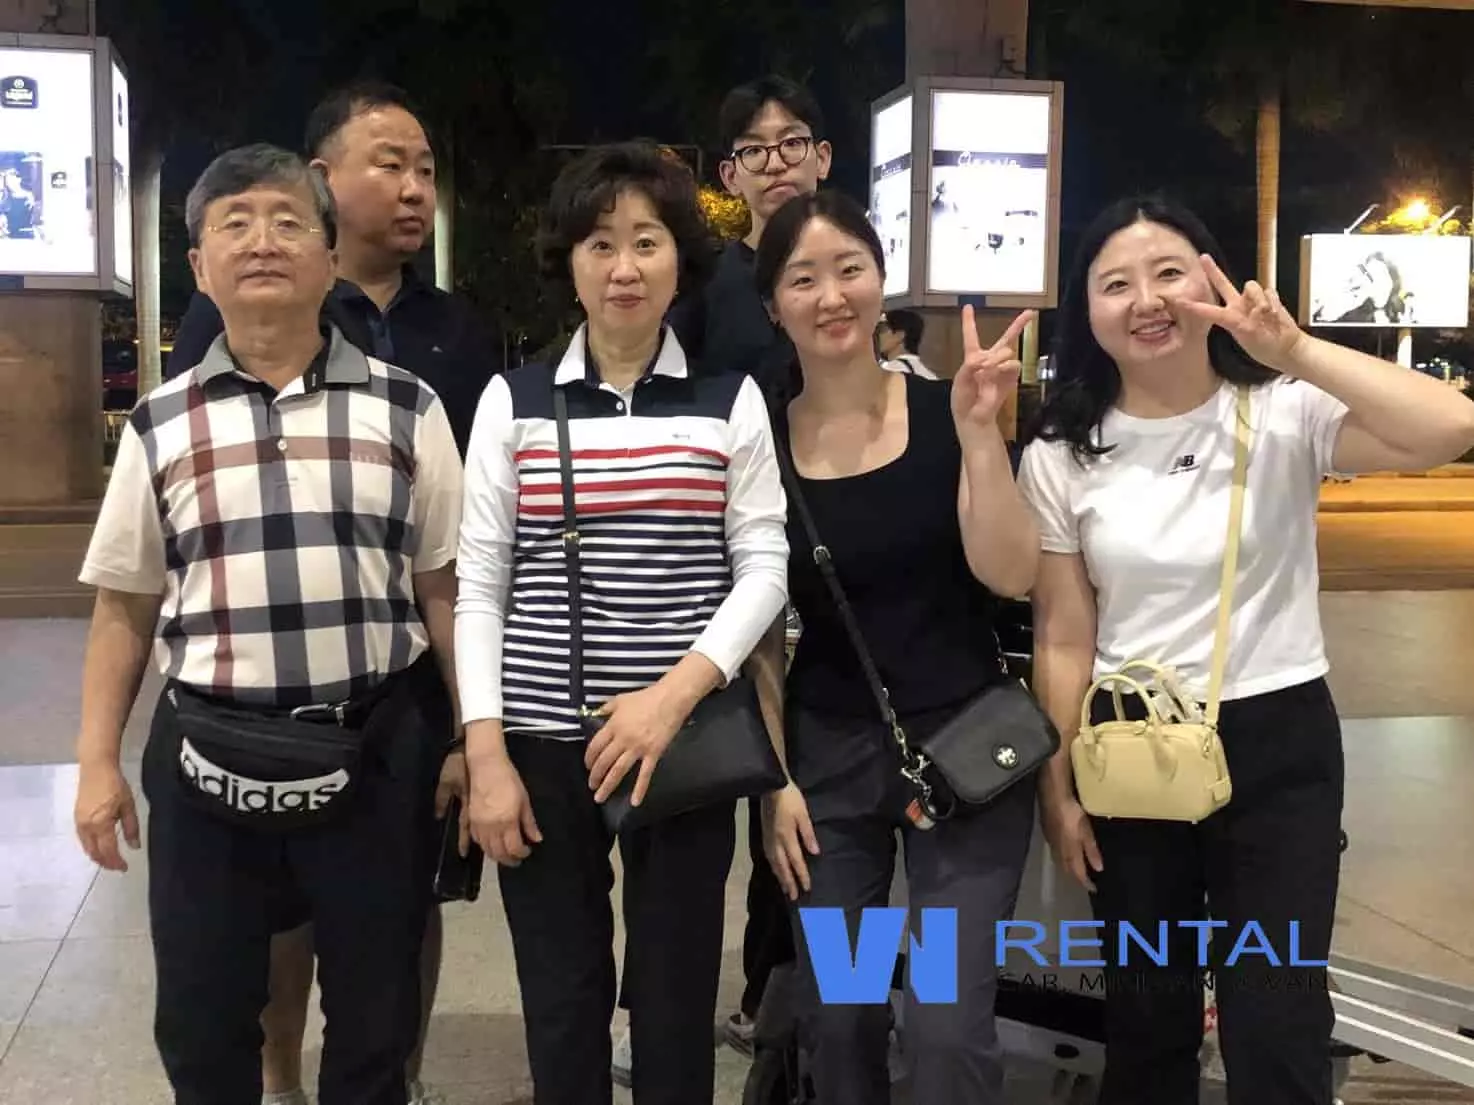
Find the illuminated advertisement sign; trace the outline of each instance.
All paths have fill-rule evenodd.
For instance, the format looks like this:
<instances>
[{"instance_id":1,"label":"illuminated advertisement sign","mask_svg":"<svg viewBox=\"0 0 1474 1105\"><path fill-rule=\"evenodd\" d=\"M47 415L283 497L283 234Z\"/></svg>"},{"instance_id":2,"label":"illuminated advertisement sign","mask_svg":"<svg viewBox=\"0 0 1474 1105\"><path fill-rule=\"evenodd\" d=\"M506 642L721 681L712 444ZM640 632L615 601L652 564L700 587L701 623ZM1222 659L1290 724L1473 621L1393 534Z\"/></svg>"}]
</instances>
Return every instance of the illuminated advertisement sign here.
<instances>
[{"instance_id":1,"label":"illuminated advertisement sign","mask_svg":"<svg viewBox=\"0 0 1474 1105\"><path fill-rule=\"evenodd\" d=\"M89 51L0 48L0 73L6 74L0 99L0 273L96 276L97 266L95 205L91 182L95 152L94 119L94 59Z\"/></svg>"},{"instance_id":2,"label":"illuminated advertisement sign","mask_svg":"<svg viewBox=\"0 0 1474 1105\"><path fill-rule=\"evenodd\" d=\"M963 302L998 308L1053 308L1058 298L1058 223L1063 120L1063 86L1056 82L930 77L899 88L872 104L870 212L887 254L886 305L951 307Z\"/></svg>"},{"instance_id":3,"label":"illuminated advertisement sign","mask_svg":"<svg viewBox=\"0 0 1474 1105\"><path fill-rule=\"evenodd\" d=\"M0 275L25 288L132 293L133 267L128 82L108 40L82 37L17 35L0 48Z\"/></svg>"},{"instance_id":4,"label":"illuminated advertisement sign","mask_svg":"<svg viewBox=\"0 0 1474 1105\"><path fill-rule=\"evenodd\" d=\"M937 293L970 294L1004 293L1042 295L1047 289L1046 225L1049 205L1049 151L1051 132L1051 107L1049 95L938 90L932 94L927 291Z\"/></svg>"},{"instance_id":5,"label":"illuminated advertisement sign","mask_svg":"<svg viewBox=\"0 0 1474 1105\"><path fill-rule=\"evenodd\" d=\"M1421 328L1462 329L1468 326L1471 264L1471 239L1467 237L1409 234L1324 234L1302 238L1301 324L1315 327Z\"/></svg>"},{"instance_id":6,"label":"illuminated advertisement sign","mask_svg":"<svg viewBox=\"0 0 1474 1105\"><path fill-rule=\"evenodd\" d=\"M133 282L133 252L130 139L128 86L126 77L115 60L110 66L112 80L109 112L112 135L111 179L113 195L113 272L118 282L131 286Z\"/></svg>"},{"instance_id":7,"label":"illuminated advertisement sign","mask_svg":"<svg viewBox=\"0 0 1474 1105\"><path fill-rule=\"evenodd\" d=\"M885 252L886 272L884 291L885 296L903 295L909 290L911 259L911 215L913 184L912 148L913 142L913 97L907 95L873 114L870 215Z\"/></svg>"}]
</instances>

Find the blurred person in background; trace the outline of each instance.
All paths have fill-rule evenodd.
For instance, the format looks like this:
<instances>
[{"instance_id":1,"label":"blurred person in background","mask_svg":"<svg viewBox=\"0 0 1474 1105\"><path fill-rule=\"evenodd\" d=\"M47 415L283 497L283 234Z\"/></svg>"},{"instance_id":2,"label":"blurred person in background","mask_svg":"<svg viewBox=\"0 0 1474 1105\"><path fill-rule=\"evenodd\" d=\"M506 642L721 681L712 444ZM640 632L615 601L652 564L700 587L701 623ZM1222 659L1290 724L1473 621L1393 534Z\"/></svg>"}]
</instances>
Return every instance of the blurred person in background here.
<instances>
[{"instance_id":1,"label":"blurred person in background","mask_svg":"<svg viewBox=\"0 0 1474 1105\"><path fill-rule=\"evenodd\" d=\"M919 356L919 350L924 330L924 320L918 312L907 310L894 310L883 314L876 333L877 346L884 367L889 370L917 375L929 379L937 379L936 375L927 368Z\"/></svg>"}]
</instances>

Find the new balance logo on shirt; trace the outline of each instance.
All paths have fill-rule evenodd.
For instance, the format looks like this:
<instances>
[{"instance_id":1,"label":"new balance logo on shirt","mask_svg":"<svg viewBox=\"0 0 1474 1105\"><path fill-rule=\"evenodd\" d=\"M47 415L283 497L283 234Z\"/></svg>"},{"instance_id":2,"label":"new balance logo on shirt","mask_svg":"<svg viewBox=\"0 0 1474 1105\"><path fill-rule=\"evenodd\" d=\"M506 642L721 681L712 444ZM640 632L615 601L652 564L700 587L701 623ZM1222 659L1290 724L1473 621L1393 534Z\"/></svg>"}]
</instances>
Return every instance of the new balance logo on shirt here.
<instances>
[{"instance_id":1,"label":"new balance logo on shirt","mask_svg":"<svg viewBox=\"0 0 1474 1105\"><path fill-rule=\"evenodd\" d=\"M1197 460L1195 454L1184 454L1175 459L1170 469L1168 474L1177 474L1183 472L1192 471L1198 468Z\"/></svg>"}]
</instances>

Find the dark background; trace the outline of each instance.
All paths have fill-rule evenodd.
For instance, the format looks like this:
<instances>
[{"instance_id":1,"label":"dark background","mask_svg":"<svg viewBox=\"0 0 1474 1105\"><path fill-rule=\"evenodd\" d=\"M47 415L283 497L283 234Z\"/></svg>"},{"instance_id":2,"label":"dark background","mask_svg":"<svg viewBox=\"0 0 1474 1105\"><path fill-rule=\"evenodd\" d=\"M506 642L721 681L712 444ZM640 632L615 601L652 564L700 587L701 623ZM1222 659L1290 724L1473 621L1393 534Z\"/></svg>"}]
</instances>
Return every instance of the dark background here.
<instances>
[{"instance_id":1,"label":"dark background","mask_svg":"<svg viewBox=\"0 0 1474 1105\"><path fill-rule=\"evenodd\" d=\"M299 149L305 113L328 87L368 74L402 83L420 100L457 187L456 266L460 289L531 343L553 324L536 292L527 251L537 208L564 153L545 149L640 135L705 149L703 178L715 183L715 112L727 87L771 69L808 81L824 105L837 158L830 184L865 199L870 103L905 80L903 0L834 0L809 6L782 0L227 0L98 0L99 31L115 39L129 64L134 92L136 161L163 156L163 314L167 331L191 292L182 228L182 197L211 156L234 143L265 139ZM1124 193L1165 188L1193 205L1220 237L1239 277L1253 275L1256 243L1255 110L1266 90L1278 93L1283 110L1278 280L1294 310L1301 234L1341 230L1372 202L1389 211L1419 194L1467 219L1474 200L1474 14L1297 3L1293 0L1033 0L1026 76L1066 82L1061 265L1066 266L1080 229L1099 208Z\"/></svg>"}]
</instances>

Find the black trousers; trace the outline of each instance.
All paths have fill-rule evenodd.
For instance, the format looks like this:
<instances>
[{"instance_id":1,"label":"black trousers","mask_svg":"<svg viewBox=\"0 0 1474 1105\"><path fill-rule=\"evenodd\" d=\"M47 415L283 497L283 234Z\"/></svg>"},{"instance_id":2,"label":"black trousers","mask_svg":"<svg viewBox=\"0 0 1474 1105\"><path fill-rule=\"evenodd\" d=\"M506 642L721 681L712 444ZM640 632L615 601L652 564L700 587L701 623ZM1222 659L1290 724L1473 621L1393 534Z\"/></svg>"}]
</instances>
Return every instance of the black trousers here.
<instances>
[{"instance_id":1,"label":"black trousers","mask_svg":"<svg viewBox=\"0 0 1474 1105\"><path fill-rule=\"evenodd\" d=\"M309 830L269 834L229 823L187 802L177 760L177 723L171 706L161 697L143 759L143 788L149 803L148 836L150 920L157 975L155 1037L177 1105L259 1105L262 1092L260 1015L268 1000L269 945L285 900L304 902L314 928L326 1027L319 1086L320 1105L406 1105L405 1071L420 1020L420 951L430 899L423 845L426 819L432 819L436 758L425 754L426 743L445 737L426 723L417 686L428 670L421 664L389 693L366 724L366 752L359 789L335 822Z\"/></svg>"},{"instance_id":2,"label":"black trousers","mask_svg":"<svg viewBox=\"0 0 1474 1105\"><path fill-rule=\"evenodd\" d=\"M1233 783L1231 803L1199 824L1098 819L1092 821L1104 862L1092 901L1109 961L1114 957L1120 924L1127 921L1154 943L1163 919L1177 932L1164 968L1139 955L1137 966L1106 969L1107 1051L1100 1105L1197 1105L1204 1002L1197 931L1176 928L1177 921L1210 918L1227 926L1215 930L1213 978L1230 1105L1331 1105L1334 1096L1330 1047L1334 1018L1324 968L1290 965L1328 958L1338 887L1344 765L1339 722L1327 685L1319 679L1292 688L1221 704L1220 730ZM1221 966L1250 921L1259 925L1281 966L1252 951L1241 952L1234 967ZM1101 714L1111 710L1108 695L1097 699ZM1291 926L1298 930L1298 948L1291 949Z\"/></svg>"},{"instance_id":3,"label":"black trousers","mask_svg":"<svg viewBox=\"0 0 1474 1105\"><path fill-rule=\"evenodd\" d=\"M954 1004L919 1004L907 986L904 1040L912 1105L1003 1105L1004 1068L994 1013L998 984L996 922L1012 918L1028 853L1036 811L1034 780L1025 778L983 809L922 832L905 819L905 805L912 795L887 744L891 734L878 722L827 717L790 707L787 724L792 774L806 798L821 853L808 859L812 888L795 907L840 907L847 911L852 942L858 934L862 909L887 906L893 874L897 828L902 830L913 931L919 935L920 910L939 906L958 910L958 1001ZM792 920L797 957L803 1044L809 1054L817 1105L889 1105L891 1097L888 1061L889 1011L883 1006L822 1004L796 908ZM909 734L920 738L949 715L903 719Z\"/></svg>"},{"instance_id":4,"label":"black trousers","mask_svg":"<svg viewBox=\"0 0 1474 1105\"><path fill-rule=\"evenodd\" d=\"M613 940L611 838L589 788L583 742L510 734L507 748L528 792L543 839L518 867L499 867L499 883L511 933L523 1005L535 1105L598 1105L612 1101L610 1021L616 1000ZM725 885L735 847L735 807L726 802L620 836L626 942L624 993L630 1012L633 1057L632 1092L637 1105L699 1105L712 1102L715 1090L715 1023L725 915Z\"/></svg>"},{"instance_id":5,"label":"black trousers","mask_svg":"<svg viewBox=\"0 0 1474 1105\"><path fill-rule=\"evenodd\" d=\"M775 967L794 962L795 954L790 905L766 857L763 842L761 812L763 799L755 797L749 800L748 844L752 868L746 895L747 918L744 935L743 958L745 985L740 1004L740 1011L750 1018L756 1018L770 974Z\"/></svg>"},{"instance_id":6,"label":"black trousers","mask_svg":"<svg viewBox=\"0 0 1474 1105\"><path fill-rule=\"evenodd\" d=\"M747 915L742 953L745 983L739 1006L741 1012L751 1019L756 1018L769 977L776 967L793 962L795 956L789 904L767 860L763 844L761 818L762 798L749 798L748 843L751 867L746 896ZM620 1008L629 1010L627 994L621 981L618 1004ZM627 977L628 966L626 962L621 978Z\"/></svg>"}]
</instances>

